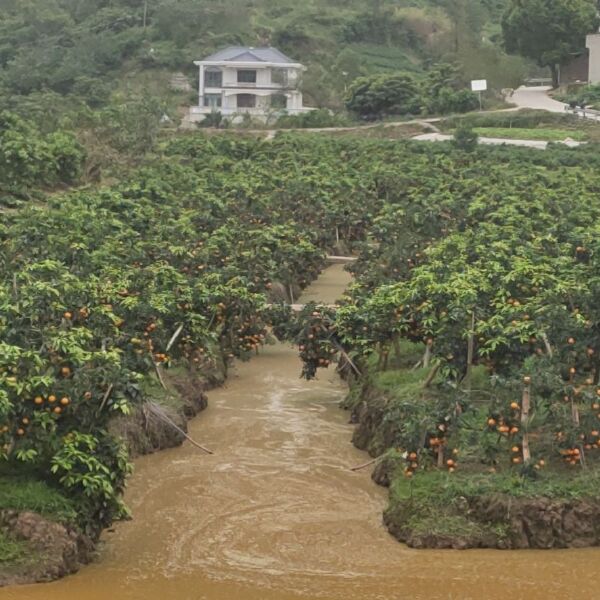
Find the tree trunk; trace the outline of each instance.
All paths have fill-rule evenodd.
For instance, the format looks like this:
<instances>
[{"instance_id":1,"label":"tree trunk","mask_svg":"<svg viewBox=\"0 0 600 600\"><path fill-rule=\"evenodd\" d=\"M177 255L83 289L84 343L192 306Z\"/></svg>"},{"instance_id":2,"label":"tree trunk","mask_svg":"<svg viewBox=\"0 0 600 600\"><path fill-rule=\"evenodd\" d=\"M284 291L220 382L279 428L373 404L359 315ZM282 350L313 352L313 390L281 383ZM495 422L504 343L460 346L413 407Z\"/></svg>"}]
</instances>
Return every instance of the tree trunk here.
<instances>
[{"instance_id":1,"label":"tree trunk","mask_svg":"<svg viewBox=\"0 0 600 600\"><path fill-rule=\"evenodd\" d=\"M385 347L385 348L383 351L383 371L386 371L388 367L389 351L387 347Z\"/></svg>"},{"instance_id":2,"label":"tree trunk","mask_svg":"<svg viewBox=\"0 0 600 600\"><path fill-rule=\"evenodd\" d=\"M474 355L474 341L475 319L475 315L473 311L471 314L470 330L469 333L467 351L467 362L465 380L466 385L466 389L470 392L471 388L471 378L472 366Z\"/></svg>"},{"instance_id":3,"label":"tree trunk","mask_svg":"<svg viewBox=\"0 0 600 600\"><path fill-rule=\"evenodd\" d=\"M442 445L441 443L438 447L437 454L437 467L439 468L443 468L444 464L444 450Z\"/></svg>"},{"instance_id":4,"label":"tree trunk","mask_svg":"<svg viewBox=\"0 0 600 600\"><path fill-rule=\"evenodd\" d=\"M529 434L527 430L530 408L530 384L525 384L523 391L521 410L521 427L523 432L522 439L522 450L524 463L526 464L531 461L531 456L529 444Z\"/></svg>"},{"instance_id":5,"label":"tree trunk","mask_svg":"<svg viewBox=\"0 0 600 600\"><path fill-rule=\"evenodd\" d=\"M550 67L552 79L552 85L553 89L558 87L560 83L559 78L559 69L558 65L554 64L551 64Z\"/></svg>"}]
</instances>

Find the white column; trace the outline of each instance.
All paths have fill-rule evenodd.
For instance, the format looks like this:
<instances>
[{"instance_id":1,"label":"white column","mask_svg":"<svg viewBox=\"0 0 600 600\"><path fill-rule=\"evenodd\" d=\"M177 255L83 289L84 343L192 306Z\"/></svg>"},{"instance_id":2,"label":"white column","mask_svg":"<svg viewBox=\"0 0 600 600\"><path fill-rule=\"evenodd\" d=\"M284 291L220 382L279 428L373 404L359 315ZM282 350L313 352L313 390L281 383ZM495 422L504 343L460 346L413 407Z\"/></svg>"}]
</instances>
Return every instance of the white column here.
<instances>
[{"instance_id":1,"label":"white column","mask_svg":"<svg viewBox=\"0 0 600 600\"><path fill-rule=\"evenodd\" d=\"M199 107L203 108L204 104L204 72L205 68L204 65L200 65L199 70Z\"/></svg>"}]
</instances>

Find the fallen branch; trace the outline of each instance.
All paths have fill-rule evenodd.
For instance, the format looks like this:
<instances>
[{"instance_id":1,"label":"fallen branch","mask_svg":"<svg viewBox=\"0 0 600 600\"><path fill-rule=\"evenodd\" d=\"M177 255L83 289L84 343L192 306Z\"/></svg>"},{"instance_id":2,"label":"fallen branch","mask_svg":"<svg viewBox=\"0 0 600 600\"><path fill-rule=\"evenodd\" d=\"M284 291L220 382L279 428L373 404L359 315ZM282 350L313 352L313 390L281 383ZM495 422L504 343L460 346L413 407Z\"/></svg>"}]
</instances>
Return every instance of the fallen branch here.
<instances>
[{"instance_id":1,"label":"fallen branch","mask_svg":"<svg viewBox=\"0 0 600 600\"><path fill-rule=\"evenodd\" d=\"M380 456L365 463L357 466L355 467L351 467L350 470L355 472L361 470L378 462L382 460L384 456L385 455L380 455Z\"/></svg>"},{"instance_id":2,"label":"fallen branch","mask_svg":"<svg viewBox=\"0 0 600 600\"><path fill-rule=\"evenodd\" d=\"M154 404L148 403L146 405L149 411L157 417L172 427L187 439L190 443L203 451L208 454L212 455L214 452L203 446L194 440L182 429L178 426L163 412L157 408Z\"/></svg>"}]
</instances>

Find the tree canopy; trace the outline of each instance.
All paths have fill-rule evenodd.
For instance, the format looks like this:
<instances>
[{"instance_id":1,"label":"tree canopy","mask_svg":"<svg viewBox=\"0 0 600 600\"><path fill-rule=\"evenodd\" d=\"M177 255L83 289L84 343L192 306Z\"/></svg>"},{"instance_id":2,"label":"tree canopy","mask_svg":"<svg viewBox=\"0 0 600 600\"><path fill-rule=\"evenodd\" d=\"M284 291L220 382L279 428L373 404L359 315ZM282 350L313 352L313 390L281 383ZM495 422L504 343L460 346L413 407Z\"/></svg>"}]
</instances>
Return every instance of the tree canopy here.
<instances>
[{"instance_id":1,"label":"tree canopy","mask_svg":"<svg viewBox=\"0 0 600 600\"><path fill-rule=\"evenodd\" d=\"M599 22L596 0L511 0L502 20L502 27L505 46L507 50L535 60L541 66L551 68L554 86L558 86L558 66L566 63L576 54L585 48L585 35L597 29Z\"/></svg>"}]
</instances>

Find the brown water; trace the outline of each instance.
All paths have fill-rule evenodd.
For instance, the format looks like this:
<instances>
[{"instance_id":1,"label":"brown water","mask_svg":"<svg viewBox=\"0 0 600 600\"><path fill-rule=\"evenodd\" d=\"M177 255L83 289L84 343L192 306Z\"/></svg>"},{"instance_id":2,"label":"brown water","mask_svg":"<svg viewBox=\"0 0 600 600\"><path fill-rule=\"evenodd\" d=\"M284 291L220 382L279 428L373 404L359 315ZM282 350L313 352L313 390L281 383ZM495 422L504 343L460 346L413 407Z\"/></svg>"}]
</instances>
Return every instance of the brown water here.
<instances>
[{"instance_id":1,"label":"brown water","mask_svg":"<svg viewBox=\"0 0 600 600\"><path fill-rule=\"evenodd\" d=\"M369 458L350 444L352 429L347 423L348 415L336 407L346 390L332 371L309 383L299 379L300 364L295 351L283 345L267 347L258 358L238 366L225 388L211 392L209 408L191 424L191 435L215 451L214 457L205 455L190 445L139 459L126 496L135 520L117 525L113 533L105 533L97 562L71 577L55 583L0 590L0 600L389 600L452 599L463 600L600 598L600 588L595 571L600 560L600 550L503 552L499 551L414 551L392 540L380 522L387 492L372 483L366 471L355 473L348 468ZM333 302L349 281L341 266L333 266L312 286L304 298Z\"/></svg>"}]
</instances>

